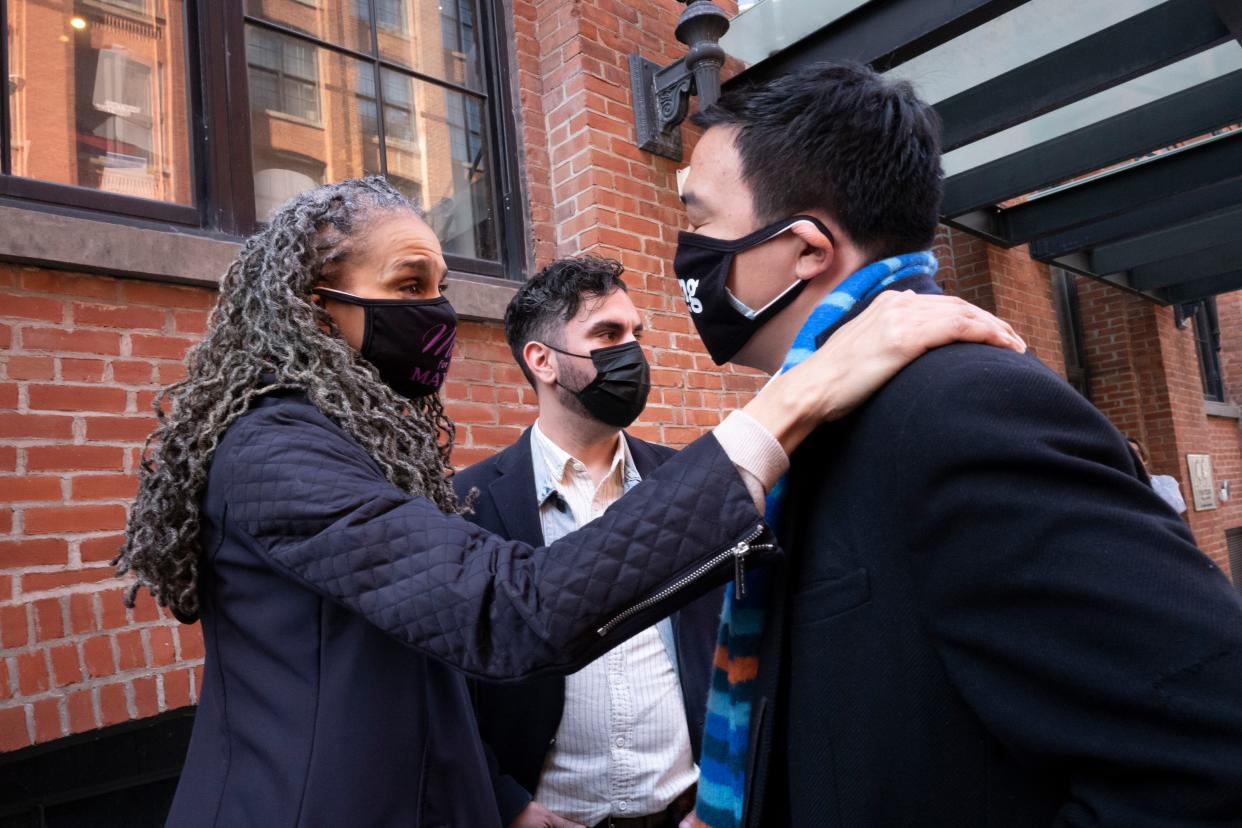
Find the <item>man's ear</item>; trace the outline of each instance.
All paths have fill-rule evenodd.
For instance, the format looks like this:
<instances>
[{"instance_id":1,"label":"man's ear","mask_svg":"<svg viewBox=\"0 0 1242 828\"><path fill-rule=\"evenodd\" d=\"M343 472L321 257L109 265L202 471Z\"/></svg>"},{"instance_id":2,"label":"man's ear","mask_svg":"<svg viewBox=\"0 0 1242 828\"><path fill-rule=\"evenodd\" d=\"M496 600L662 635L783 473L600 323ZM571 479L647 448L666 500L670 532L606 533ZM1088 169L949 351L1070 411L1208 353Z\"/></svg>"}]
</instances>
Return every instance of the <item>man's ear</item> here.
<instances>
[{"instance_id":1,"label":"man's ear","mask_svg":"<svg viewBox=\"0 0 1242 828\"><path fill-rule=\"evenodd\" d=\"M836 251L832 240L810 221L800 221L790 227L790 232L802 241L802 248L795 263L795 276L800 279L811 280L829 271L836 256Z\"/></svg>"},{"instance_id":2,"label":"man's ear","mask_svg":"<svg viewBox=\"0 0 1242 828\"><path fill-rule=\"evenodd\" d=\"M527 342L523 347L521 354L527 366L536 379L543 383L554 384L556 380L556 372L551 349L542 343L533 340Z\"/></svg>"}]
</instances>

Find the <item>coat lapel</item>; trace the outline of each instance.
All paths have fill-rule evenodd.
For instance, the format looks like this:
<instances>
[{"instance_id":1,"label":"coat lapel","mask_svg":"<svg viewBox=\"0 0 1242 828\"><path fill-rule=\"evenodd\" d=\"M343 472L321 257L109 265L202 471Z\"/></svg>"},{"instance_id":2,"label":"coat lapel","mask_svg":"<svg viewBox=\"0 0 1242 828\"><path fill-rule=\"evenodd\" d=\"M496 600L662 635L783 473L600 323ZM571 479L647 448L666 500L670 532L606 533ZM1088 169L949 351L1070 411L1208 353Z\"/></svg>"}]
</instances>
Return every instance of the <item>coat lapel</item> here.
<instances>
[{"instance_id":1,"label":"coat lapel","mask_svg":"<svg viewBox=\"0 0 1242 828\"><path fill-rule=\"evenodd\" d=\"M529 427L514 444L503 452L497 467L499 476L487 486L498 515L504 525L506 537L539 547L545 544L536 497L535 484L531 450L531 431Z\"/></svg>"}]
</instances>

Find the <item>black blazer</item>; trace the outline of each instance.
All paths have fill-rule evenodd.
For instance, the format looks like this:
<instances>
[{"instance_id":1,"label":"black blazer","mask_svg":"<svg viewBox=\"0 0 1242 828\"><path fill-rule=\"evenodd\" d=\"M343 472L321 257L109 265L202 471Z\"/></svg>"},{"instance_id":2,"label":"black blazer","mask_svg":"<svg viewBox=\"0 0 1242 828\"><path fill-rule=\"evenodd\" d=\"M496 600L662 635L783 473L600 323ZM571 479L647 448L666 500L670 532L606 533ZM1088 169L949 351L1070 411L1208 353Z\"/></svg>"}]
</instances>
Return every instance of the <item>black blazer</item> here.
<instances>
[{"instance_id":1,"label":"black blazer","mask_svg":"<svg viewBox=\"0 0 1242 828\"><path fill-rule=\"evenodd\" d=\"M1122 437L1100 412L1033 357L961 343L937 350L916 361L849 418L821 428L794 454L781 539L789 560L776 574L762 651L759 688L752 719L747 825L882 828L917 825L983 828L1242 826L1242 600L1220 571L1197 548L1185 524L1149 487Z\"/></svg>"},{"instance_id":2,"label":"black blazer","mask_svg":"<svg viewBox=\"0 0 1242 828\"><path fill-rule=\"evenodd\" d=\"M733 576L729 563L600 636L599 627L676 582L753 531L760 521L746 488L714 437L703 438L660 467L597 520L544 550L500 538L392 485L366 451L299 393L268 394L227 430L212 458L202 509L201 609L206 652L202 690L188 755L168 821L171 826L375 826L485 828L499 824L487 759L480 739L464 674L499 679L572 672L669 612Z\"/></svg>"},{"instance_id":3,"label":"black blazer","mask_svg":"<svg viewBox=\"0 0 1242 828\"><path fill-rule=\"evenodd\" d=\"M494 783L502 824L507 826L530 802L563 713L565 679L560 675L502 685L472 681L480 732L485 746L496 762ZM530 442L532 433L528 428L513 445L459 473L453 480L460 497L476 487L480 493L470 520L501 536L537 546L544 544L537 503ZM679 678L692 747L697 762L700 747L708 687L723 594L719 587L671 615L677 653ZM676 452L669 448L624 435L636 467L644 479Z\"/></svg>"}]
</instances>

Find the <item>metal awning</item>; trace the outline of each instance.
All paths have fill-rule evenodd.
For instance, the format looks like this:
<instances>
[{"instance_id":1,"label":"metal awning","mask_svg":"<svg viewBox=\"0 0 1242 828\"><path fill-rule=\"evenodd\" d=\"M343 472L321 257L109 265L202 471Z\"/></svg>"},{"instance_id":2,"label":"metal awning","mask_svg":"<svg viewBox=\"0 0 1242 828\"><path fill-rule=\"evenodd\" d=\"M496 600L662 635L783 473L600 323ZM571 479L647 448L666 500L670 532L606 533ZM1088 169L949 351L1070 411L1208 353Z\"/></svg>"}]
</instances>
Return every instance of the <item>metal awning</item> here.
<instances>
[{"instance_id":1,"label":"metal awning","mask_svg":"<svg viewBox=\"0 0 1242 828\"><path fill-rule=\"evenodd\" d=\"M726 87L774 77L816 60L848 58L863 61L889 76L911 81L942 118L945 176L944 222L1006 247L1028 243L1034 258L1141 293L1165 304L1183 303L1242 288L1242 0L799 0L744 0L720 46L747 66Z\"/></svg>"}]
</instances>

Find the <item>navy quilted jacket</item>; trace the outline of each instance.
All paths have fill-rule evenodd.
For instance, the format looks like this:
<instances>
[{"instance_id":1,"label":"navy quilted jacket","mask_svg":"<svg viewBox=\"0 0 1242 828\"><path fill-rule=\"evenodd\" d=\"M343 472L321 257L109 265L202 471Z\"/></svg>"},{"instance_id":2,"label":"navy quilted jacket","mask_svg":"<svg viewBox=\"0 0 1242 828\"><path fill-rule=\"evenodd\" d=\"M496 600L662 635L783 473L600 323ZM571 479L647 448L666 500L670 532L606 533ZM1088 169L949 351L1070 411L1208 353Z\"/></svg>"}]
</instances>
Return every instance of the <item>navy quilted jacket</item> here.
<instances>
[{"instance_id":1,"label":"navy quilted jacket","mask_svg":"<svg viewBox=\"0 0 1242 828\"><path fill-rule=\"evenodd\" d=\"M298 393L267 396L228 430L214 455L202 509L204 556L200 569L202 621L207 651L201 699L190 750L168 822L176 826L408 826L482 828L498 825L497 809L463 674L497 680L573 671L661 617L732 577L739 541L756 535L763 524L740 479L713 436L703 438L672 459L594 522L544 550L505 540L392 486L363 449ZM752 549L750 562L772 553Z\"/></svg>"}]
</instances>

